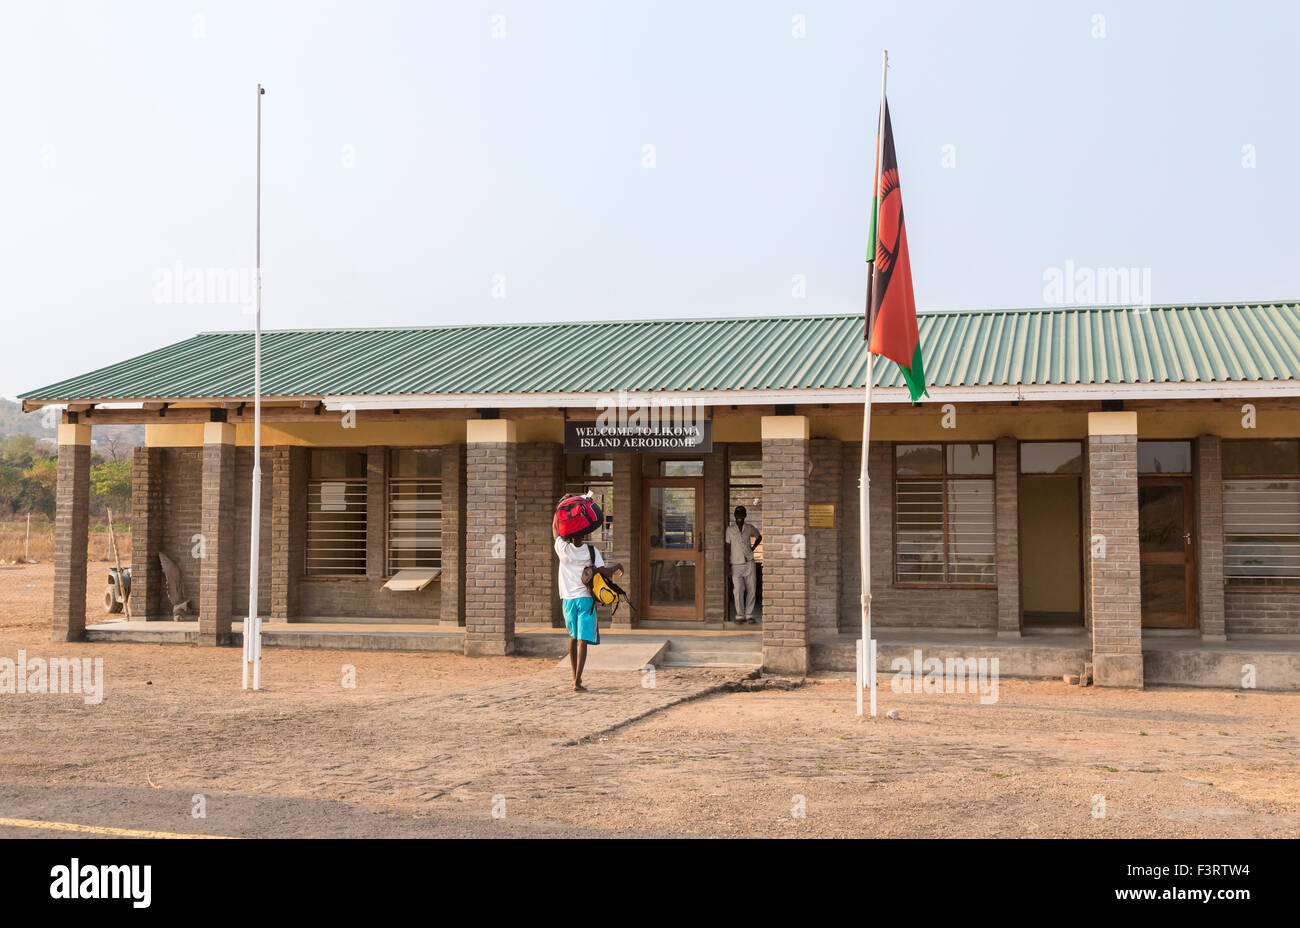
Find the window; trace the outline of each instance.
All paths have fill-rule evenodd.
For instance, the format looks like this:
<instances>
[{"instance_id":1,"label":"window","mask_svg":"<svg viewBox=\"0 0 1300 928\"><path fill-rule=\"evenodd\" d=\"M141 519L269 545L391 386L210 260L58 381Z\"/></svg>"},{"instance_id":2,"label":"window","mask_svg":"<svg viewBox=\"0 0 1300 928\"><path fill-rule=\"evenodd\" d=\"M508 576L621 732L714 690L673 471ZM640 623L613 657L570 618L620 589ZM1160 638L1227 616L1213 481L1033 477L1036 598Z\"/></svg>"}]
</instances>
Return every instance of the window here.
<instances>
[{"instance_id":1,"label":"window","mask_svg":"<svg viewBox=\"0 0 1300 928\"><path fill-rule=\"evenodd\" d=\"M1031 475L1053 475L1066 474L1077 475L1082 473L1082 443L1077 441L1057 442L1034 442L1020 442L1020 473Z\"/></svg>"},{"instance_id":2,"label":"window","mask_svg":"<svg viewBox=\"0 0 1300 928\"><path fill-rule=\"evenodd\" d=\"M387 574L391 576L403 568L439 568L441 564L442 542L442 459L440 450L395 449L390 452L388 484L388 555Z\"/></svg>"},{"instance_id":3,"label":"window","mask_svg":"<svg viewBox=\"0 0 1300 928\"><path fill-rule=\"evenodd\" d=\"M1300 440L1242 440L1222 442L1224 561L1224 575L1228 586L1236 588L1300 587Z\"/></svg>"},{"instance_id":4,"label":"window","mask_svg":"<svg viewBox=\"0 0 1300 928\"><path fill-rule=\"evenodd\" d=\"M703 460L695 460L666 460L660 461L660 476L669 477L703 477L704 469Z\"/></svg>"},{"instance_id":5,"label":"window","mask_svg":"<svg viewBox=\"0 0 1300 928\"><path fill-rule=\"evenodd\" d=\"M591 542L608 554L609 547L613 540L614 515L613 472L613 458L609 455L572 455L566 455L566 471L565 492L576 494L592 492L594 501L600 506L605 518L604 525L591 535Z\"/></svg>"},{"instance_id":6,"label":"window","mask_svg":"<svg viewBox=\"0 0 1300 928\"><path fill-rule=\"evenodd\" d=\"M896 444L895 515L895 580L902 584L995 585L995 505L993 473L994 446L990 443L932 444Z\"/></svg>"},{"instance_id":7,"label":"window","mask_svg":"<svg viewBox=\"0 0 1300 928\"><path fill-rule=\"evenodd\" d=\"M1183 475L1192 473L1192 453L1190 441L1138 441L1138 474L1162 474Z\"/></svg>"},{"instance_id":8,"label":"window","mask_svg":"<svg viewBox=\"0 0 1300 928\"><path fill-rule=\"evenodd\" d=\"M367 555L367 488L365 452L312 449L310 453L307 495L307 574L316 576L365 575Z\"/></svg>"}]
</instances>

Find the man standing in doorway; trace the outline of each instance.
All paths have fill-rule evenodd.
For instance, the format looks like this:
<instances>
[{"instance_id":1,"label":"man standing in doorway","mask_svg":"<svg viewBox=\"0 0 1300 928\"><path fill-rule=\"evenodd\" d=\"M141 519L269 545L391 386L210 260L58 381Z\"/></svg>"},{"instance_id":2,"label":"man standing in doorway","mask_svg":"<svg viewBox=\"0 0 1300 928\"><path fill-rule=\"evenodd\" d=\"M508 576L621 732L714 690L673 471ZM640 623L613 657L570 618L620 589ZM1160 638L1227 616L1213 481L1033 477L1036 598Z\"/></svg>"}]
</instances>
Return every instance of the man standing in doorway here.
<instances>
[{"instance_id":1,"label":"man standing in doorway","mask_svg":"<svg viewBox=\"0 0 1300 928\"><path fill-rule=\"evenodd\" d=\"M754 550L763 539L759 528L746 520L748 510L743 506L737 506L734 512L734 522L727 527L726 535L729 551L735 610L735 620L737 624L753 623L756 593L756 570Z\"/></svg>"}]
</instances>

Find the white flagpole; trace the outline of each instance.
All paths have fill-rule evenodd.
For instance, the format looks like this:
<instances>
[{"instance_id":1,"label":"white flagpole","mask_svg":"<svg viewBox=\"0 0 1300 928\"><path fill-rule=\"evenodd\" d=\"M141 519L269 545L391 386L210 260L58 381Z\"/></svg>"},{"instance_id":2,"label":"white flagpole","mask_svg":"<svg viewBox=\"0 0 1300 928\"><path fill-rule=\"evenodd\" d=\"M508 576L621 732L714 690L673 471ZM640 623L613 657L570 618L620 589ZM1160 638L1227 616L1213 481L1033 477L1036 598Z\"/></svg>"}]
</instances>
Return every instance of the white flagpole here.
<instances>
[{"instance_id":1,"label":"white flagpole","mask_svg":"<svg viewBox=\"0 0 1300 928\"><path fill-rule=\"evenodd\" d=\"M251 527L248 616L244 625L243 644L243 688L248 690L250 664L252 669L252 689L260 690L261 623L258 607L261 496L260 437L261 409L261 352L260 209L261 187L261 112L264 89L259 82L257 89L256 217L254 291L254 416L253 461L251 497Z\"/></svg>"},{"instance_id":2,"label":"white flagpole","mask_svg":"<svg viewBox=\"0 0 1300 928\"><path fill-rule=\"evenodd\" d=\"M857 711L859 716L863 715L863 687L869 691L871 717L877 715L877 704L875 660L876 650L871 633L870 487L868 470L872 392L874 377L874 357L868 345L860 479L860 531L861 611L861 640L858 647L859 681L857 700ZM887 70L887 49L882 53L882 82L880 110L878 120L877 154L875 175L873 179L873 201L877 225L879 221L879 203L880 173L882 169L885 104L885 89ZM874 286L877 275L873 272L870 277L867 313L869 318L874 302ZM873 240L868 244L874 255L877 241Z\"/></svg>"}]
</instances>

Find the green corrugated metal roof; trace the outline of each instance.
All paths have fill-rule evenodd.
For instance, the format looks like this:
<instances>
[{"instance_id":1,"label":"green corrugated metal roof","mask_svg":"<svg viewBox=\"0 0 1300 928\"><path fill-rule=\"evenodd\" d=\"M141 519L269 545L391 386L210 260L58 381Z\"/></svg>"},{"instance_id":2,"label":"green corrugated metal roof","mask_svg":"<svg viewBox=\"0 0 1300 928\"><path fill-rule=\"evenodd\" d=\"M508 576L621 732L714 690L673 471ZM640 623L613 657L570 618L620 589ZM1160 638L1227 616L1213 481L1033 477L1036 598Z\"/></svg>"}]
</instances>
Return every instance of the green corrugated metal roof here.
<instances>
[{"instance_id":1,"label":"green corrugated metal roof","mask_svg":"<svg viewBox=\"0 0 1300 928\"><path fill-rule=\"evenodd\" d=\"M866 370L861 316L825 315L752 318L604 321L510 325L270 331L263 338L263 395L270 396L512 394L638 391L781 390L863 387ZM919 318L928 385L942 387L1167 383L1300 380L1300 303L1155 307L1146 312L1128 308L1075 308L927 313ZM24 400L52 401L235 398L252 394L252 332L207 333L23 395ZM877 363L876 384L885 387L904 385L893 363Z\"/></svg>"}]
</instances>

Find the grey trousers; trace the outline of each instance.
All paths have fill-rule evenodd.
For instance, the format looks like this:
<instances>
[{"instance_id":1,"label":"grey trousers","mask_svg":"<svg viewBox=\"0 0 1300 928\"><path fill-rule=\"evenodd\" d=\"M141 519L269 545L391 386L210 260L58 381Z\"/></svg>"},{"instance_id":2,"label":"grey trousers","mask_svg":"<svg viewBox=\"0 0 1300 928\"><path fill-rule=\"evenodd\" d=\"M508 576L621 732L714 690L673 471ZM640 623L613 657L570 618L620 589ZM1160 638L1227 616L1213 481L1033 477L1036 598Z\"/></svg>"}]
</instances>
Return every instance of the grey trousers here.
<instances>
[{"instance_id":1,"label":"grey trousers","mask_svg":"<svg viewBox=\"0 0 1300 928\"><path fill-rule=\"evenodd\" d=\"M737 618L752 619L754 615L756 587L756 567L754 561L748 561L738 564L731 564L734 604Z\"/></svg>"}]
</instances>

